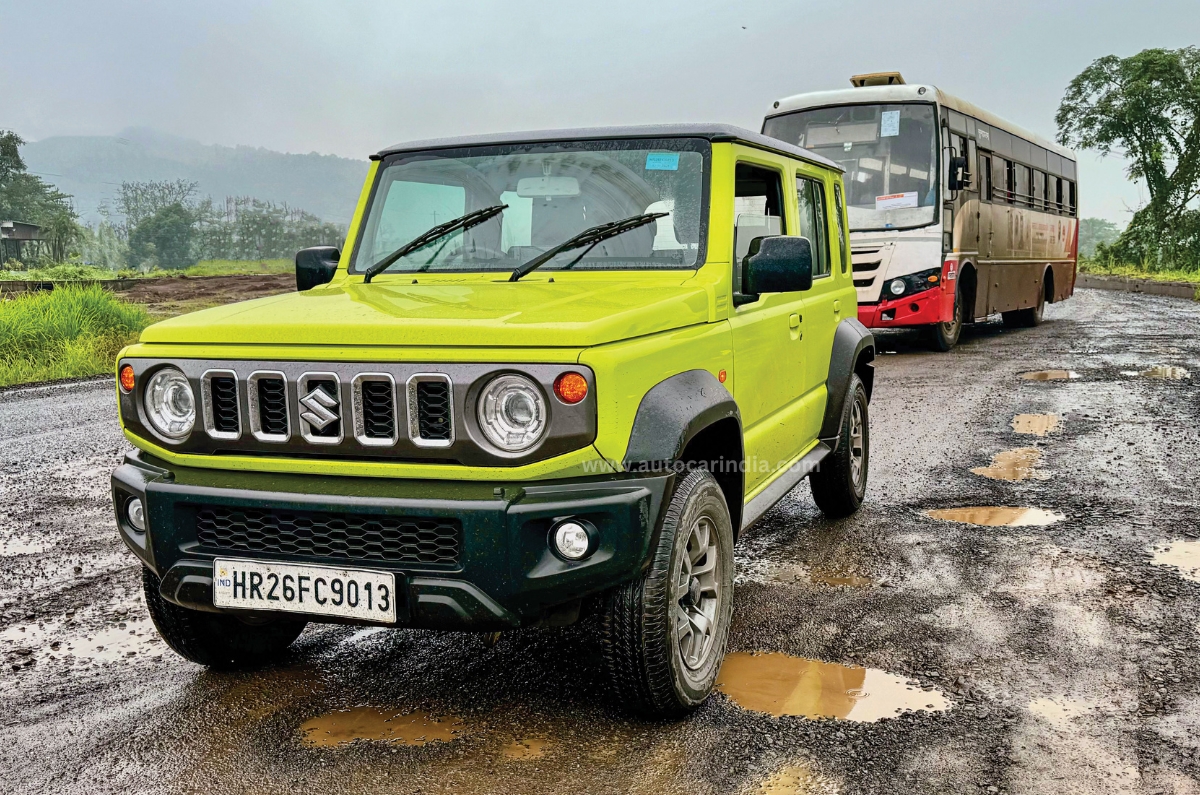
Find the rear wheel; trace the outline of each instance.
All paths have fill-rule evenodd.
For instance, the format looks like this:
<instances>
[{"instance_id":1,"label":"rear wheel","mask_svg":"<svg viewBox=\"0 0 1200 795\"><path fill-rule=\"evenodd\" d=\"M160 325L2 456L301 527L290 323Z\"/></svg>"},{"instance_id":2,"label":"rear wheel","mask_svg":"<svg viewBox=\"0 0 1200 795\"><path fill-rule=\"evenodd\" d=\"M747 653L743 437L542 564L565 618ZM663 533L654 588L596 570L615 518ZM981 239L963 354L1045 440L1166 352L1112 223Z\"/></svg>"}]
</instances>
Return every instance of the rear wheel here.
<instances>
[{"instance_id":1,"label":"rear wheel","mask_svg":"<svg viewBox=\"0 0 1200 795\"><path fill-rule=\"evenodd\" d=\"M869 427L868 400L865 387L858 375L852 375L845 400L837 448L824 459L809 478L814 501L828 518L841 518L855 513L864 501L869 466Z\"/></svg>"},{"instance_id":2,"label":"rear wheel","mask_svg":"<svg viewBox=\"0 0 1200 795\"><path fill-rule=\"evenodd\" d=\"M961 291L956 281L954 306L952 320L935 324L930 329L930 338L933 348L944 353L950 350L957 344L963 327L964 311Z\"/></svg>"},{"instance_id":3,"label":"rear wheel","mask_svg":"<svg viewBox=\"0 0 1200 795\"><path fill-rule=\"evenodd\" d=\"M1038 326L1042 321L1044 312L1045 300L1044 292L1040 290L1036 306L1029 308L1002 313L1003 322L1006 327L1015 328L1029 328Z\"/></svg>"},{"instance_id":4,"label":"rear wheel","mask_svg":"<svg viewBox=\"0 0 1200 795\"><path fill-rule=\"evenodd\" d=\"M696 470L681 478L669 503L649 569L640 578L611 590L606 596L602 619L602 645L614 697L628 710L655 718L681 717L701 704L710 694L723 661L732 611L733 585L733 535L729 511L718 483L709 472Z\"/></svg>"},{"instance_id":5,"label":"rear wheel","mask_svg":"<svg viewBox=\"0 0 1200 795\"><path fill-rule=\"evenodd\" d=\"M175 652L195 663L217 669L241 669L262 667L280 659L286 650L305 628L307 621L279 618L250 620L231 615L191 610L167 601L160 594L160 578L148 569L143 568L143 583L146 602L152 620L163 639Z\"/></svg>"}]
</instances>

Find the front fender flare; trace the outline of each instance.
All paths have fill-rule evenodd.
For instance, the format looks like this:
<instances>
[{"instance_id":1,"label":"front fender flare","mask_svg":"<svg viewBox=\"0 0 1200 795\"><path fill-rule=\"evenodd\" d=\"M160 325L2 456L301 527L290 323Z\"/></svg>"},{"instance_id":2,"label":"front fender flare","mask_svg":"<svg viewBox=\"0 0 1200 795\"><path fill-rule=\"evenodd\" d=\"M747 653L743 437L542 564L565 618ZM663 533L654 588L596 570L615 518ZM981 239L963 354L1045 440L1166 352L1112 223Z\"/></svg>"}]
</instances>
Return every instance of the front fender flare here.
<instances>
[{"instance_id":1,"label":"front fender flare","mask_svg":"<svg viewBox=\"0 0 1200 795\"><path fill-rule=\"evenodd\" d=\"M643 396L635 416L623 464L627 472L667 466L680 458L692 438L707 427L723 419L735 418L741 428L740 413L732 395L710 372L698 369L686 371L670 377L657 384Z\"/></svg>"}]
</instances>

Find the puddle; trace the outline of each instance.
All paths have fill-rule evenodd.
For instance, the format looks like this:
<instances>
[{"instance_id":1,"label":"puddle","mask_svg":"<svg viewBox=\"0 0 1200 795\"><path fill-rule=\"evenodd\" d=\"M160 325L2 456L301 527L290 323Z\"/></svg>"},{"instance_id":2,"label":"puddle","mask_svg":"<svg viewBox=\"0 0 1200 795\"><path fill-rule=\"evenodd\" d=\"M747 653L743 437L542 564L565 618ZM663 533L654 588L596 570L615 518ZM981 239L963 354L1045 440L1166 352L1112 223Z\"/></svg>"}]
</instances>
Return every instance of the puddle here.
<instances>
[{"instance_id":1,"label":"puddle","mask_svg":"<svg viewBox=\"0 0 1200 795\"><path fill-rule=\"evenodd\" d=\"M343 711L337 711L313 718L301 725L302 743L316 747L334 747L357 741L381 741L399 745L422 746L432 742L451 742L463 734L463 724L454 718L438 719L420 711L405 713L373 707L362 706Z\"/></svg>"},{"instance_id":2,"label":"puddle","mask_svg":"<svg viewBox=\"0 0 1200 795\"><path fill-rule=\"evenodd\" d=\"M545 755L550 745L548 740L540 738L517 739L501 748L501 755L506 759L518 761L523 761L541 758Z\"/></svg>"},{"instance_id":3,"label":"puddle","mask_svg":"<svg viewBox=\"0 0 1200 795\"><path fill-rule=\"evenodd\" d=\"M1093 710L1094 706L1081 700L1061 698L1062 699L1040 698L1031 702L1027 707L1030 712L1044 719L1057 728L1065 728L1070 725L1072 719Z\"/></svg>"},{"instance_id":4,"label":"puddle","mask_svg":"<svg viewBox=\"0 0 1200 795\"><path fill-rule=\"evenodd\" d=\"M1017 433L1044 437L1060 428L1061 416L1054 414L1019 414L1014 417L1011 424L1012 429Z\"/></svg>"},{"instance_id":5,"label":"puddle","mask_svg":"<svg viewBox=\"0 0 1200 795\"><path fill-rule=\"evenodd\" d=\"M0 556L6 557L19 555L40 553L50 548L50 542L43 538L35 538L31 536L19 536L0 542Z\"/></svg>"},{"instance_id":6,"label":"puddle","mask_svg":"<svg viewBox=\"0 0 1200 795\"><path fill-rule=\"evenodd\" d=\"M1165 546L1152 548L1154 555L1153 561L1156 565L1173 567L1179 570L1180 575L1187 579L1200 582L1200 541L1194 540L1177 540Z\"/></svg>"},{"instance_id":7,"label":"puddle","mask_svg":"<svg viewBox=\"0 0 1200 795\"><path fill-rule=\"evenodd\" d=\"M808 766L803 764L790 764L780 769L759 783L758 787L750 791L759 795L836 795L837 789L829 782L814 774Z\"/></svg>"},{"instance_id":8,"label":"puddle","mask_svg":"<svg viewBox=\"0 0 1200 795\"><path fill-rule=\"evenodd\" d=\"M1181 380L1190 378L1190 372L1182 367L1174 366L1165 366L1161 365L1152 367L1136 374L1142 377L1163 380Z\"/></svg>"},{"instance_id":9,"label":"puddle","mask_svg":"<svg viewBox=\"0 0 1200 795\"><path fill-rule=\"evenodd\" d=\"M971 473L996 480L1017 481L1032 479L1049 479L1049 474L1036 468L1041 463L1041 451L1036 448L1019 448L1000 452L995 455L990 466L972 468Z\"/></svg>"},{"instance_id":10,"label":"puddle","mask_svg":"<svg viewBox=\"0 0 1200 795\"><path fill-rule=\"evenodd\" d=\"M1021 373L1020 377L1025 380L1040 381L1063 380L1077 379L1079 376L1076 372L1068 370L1042 370L1040 371L1032 371Z\"/></svg>"},{"instance_id":11,"label":"puddle","mask_svg":"<svg viewBox=\"0 0 1200 795\"><path fill-rule=\"evenodd\" d=\"M25 668L31 660L39 664L64 664L76 669L101 666L126 660L142 659L163 654L166 649L150 620L132 613L118 621L81 614L72 619L63 617L41 622L13 625L0 632L0 651L6 668L16 665ZM97 628L87 628L98 620L109 622Z\"/></svg>"},{"instance_id":12,"label":"puddle","mask_svg":"<svg viewBox=\"0 0 1200 795\"><path fill-rule=\"evenodd\" d=\"M1004 507L986 506L928 510L923 514L935 519L986 526L1046 526L1065 519L1063 514L1038 508Z\"/></svg>"},{"instance_id":13,"label":"puddle","mask_svg":"<svg viewBox=\"0 0 1200 795\"><path fill-rule=\"evenodd\" d=\"M743 708L778 716L791 715L809 718L833 718L864 722L874 722L906 711L923 710L945 711L952 705L939 690L924 691L915 685L908 685L904 678L883 671L795 657L781 653L755 653L737 652L727 655L717 680L717 688Z\"/></svg>"},{"instance_id":14,"label":"puddle","mask_svg":"<svg viewBox=\"0 0 1200 795\"><path fill-rule=\"evenodd\" d=\"M863 588L872 586L875 582L871 578L850 573L836 573L814 570L809 573L809 578L812 583L838 587L850 587Z\"/></svg>"}]
</instances>

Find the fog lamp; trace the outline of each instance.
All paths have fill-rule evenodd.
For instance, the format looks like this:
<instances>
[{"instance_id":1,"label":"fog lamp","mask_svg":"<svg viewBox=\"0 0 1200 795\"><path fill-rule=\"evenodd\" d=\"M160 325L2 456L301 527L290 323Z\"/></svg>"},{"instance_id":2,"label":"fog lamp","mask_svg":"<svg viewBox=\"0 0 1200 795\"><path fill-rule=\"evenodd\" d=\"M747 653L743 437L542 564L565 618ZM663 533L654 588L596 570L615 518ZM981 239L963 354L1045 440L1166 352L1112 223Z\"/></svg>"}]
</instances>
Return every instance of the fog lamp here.
<instances>
[{"instance_id":1,"label":"fog lamp","mask_svg":"<svg viewBox=\"0 0 1200 795\"><path fill-rule=\"evenodd\" d=\"M145 532L146 528L144 505L141 499L136 497L129 500L126 505L126 515L130 525L140 532Z\"/></svg>"},{"instance_id":2,"label":"fog lamp","mask_svg":"<svg viewBox=\"0 0 1200 795\"><path fill-rule=\"evenodd\" d=\"M590 553L591 541L586 528L578 522L568 520L558 523L553 530L553 541L556 552L563 558L570 561L582 560Z\"/></svg>"}]
</instances>

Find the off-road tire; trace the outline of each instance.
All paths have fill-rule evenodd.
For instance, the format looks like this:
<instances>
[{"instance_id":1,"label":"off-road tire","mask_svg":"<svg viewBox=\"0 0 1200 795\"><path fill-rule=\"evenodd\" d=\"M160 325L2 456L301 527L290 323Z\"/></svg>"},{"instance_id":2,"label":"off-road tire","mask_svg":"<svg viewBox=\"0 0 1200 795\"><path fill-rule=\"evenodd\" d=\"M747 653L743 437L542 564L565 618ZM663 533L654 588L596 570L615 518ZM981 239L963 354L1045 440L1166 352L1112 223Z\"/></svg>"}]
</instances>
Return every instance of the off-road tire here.
<instances>
[{"instance_id":1,"label":"off-road tire","mask_svg":"<svg viewBox=\"0 0 1200 795\"><path fill-rule=\"evenodd\" d=\"M1031 328L1040 325L1043 319L1045 303L1044 293L1039 292L1038 302L1034 307L1002 313L1003 325L1009 328Z\"/></svg>"},{"instance_id":2,"label":"off-road tire","mask_svg":"<svg viewBox=\"0 0 1200 795\"><path fill-rule=\"evenodd\" d=\"M961 290L959 288L959 281L955 282L955 296L952 321L945 323L937 323L930 326L928 334L931 345L937 352L948 352L956 345L960 338L964 322L964 309Z\"/></svg>"},{"instance_id":3,"label":"off-road tire","mask_svg":"<svg viewBox=\"0 0 1200 795\"><path fill-rule=\"evenodd\" d=\"M218 670L249 669L261 667L279 660L289 646L303 630L307 622L288 618L274 618L250 623L236 616L191 610L167 601L160 594L160 578L148 569L143 568L143 584L146 602L152 621L165 642L177 653L190 661Z\"/></svg>"},{"instance_id":4,"label":"off-road tire","mask_svg":"<svg viewBox=\"0 0 1200 795\"><path fill-rule=\"evenodd\" d=\"M733 590L733 532L727 503L715 478L708 471L694 470L680 477L668 503L648 570L638 578L606 593L601 616L601 642L614 700L625 710L654 719L678 718L697 708L710 695L724 658L732 612ZM676 623L687 608L682 604L688 596L672 601L677 589L673 575L699 522L709 522L709 534L719 558L714 576L724 597L716 600L711 645L701 664L692 669L684 661Z\"/></svg>"},{"instance_id":5,"label":"off-road tire","mask_svg":"<svg viewBox=\"0 0 1200 795\"><path fill-rule=\"evenodd\" d=\"M813 498L820 510L829 518L835 519L849 516L858 510L864 500L869 466L869 409L866 388L856 373L851 379L843 407L837 448L826 457L809 477ZM858 412L858 428L854 428L856 407Z\"/></svg>"}]
</instances>

